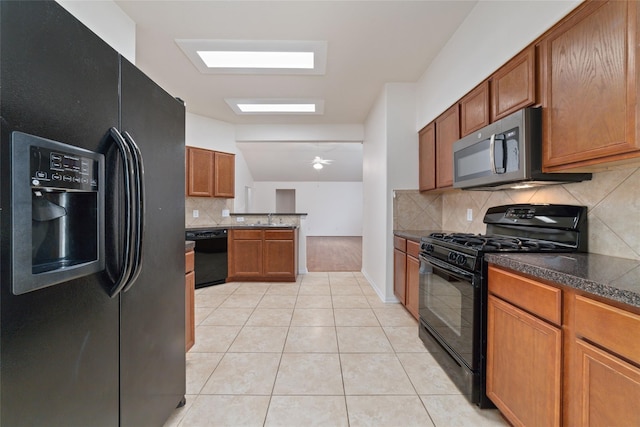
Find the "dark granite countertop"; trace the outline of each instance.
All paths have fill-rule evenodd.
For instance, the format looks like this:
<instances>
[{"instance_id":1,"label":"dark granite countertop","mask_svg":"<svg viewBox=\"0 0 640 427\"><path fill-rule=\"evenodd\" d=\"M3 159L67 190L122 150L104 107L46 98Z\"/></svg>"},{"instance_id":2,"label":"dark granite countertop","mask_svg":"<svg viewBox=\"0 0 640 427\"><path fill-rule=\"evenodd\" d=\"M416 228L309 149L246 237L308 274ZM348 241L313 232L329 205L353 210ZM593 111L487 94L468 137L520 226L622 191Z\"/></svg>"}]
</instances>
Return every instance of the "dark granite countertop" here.
<instances>
[{"instance_id":1,"label":"dark granite countertop","mask_svg":"<svg viewBox=\"0 0 640 427\"><path fill-rule=\"evenodd\" d=\"M289 229L296 229L300 227L298 225L290 224L276 224L278 223L270 225L266 224L260 224L250 225L246 224L240 225L222 225L207 227L187 227L185 231L215 230L220 229L276 229L280 228Z\"/></svg>"},{"instance_id":2,"label":"dark granite countertop","mask_svg":"<svg viewBox=\"0 0 640 427\"><path fill-rule=\"evenodd\" d=\"M410 240L419 242L421 238L429 235L434 232L441 232L441 230L394 230L394 235Z\"/></svg>"},{"instance_id":3,"label":"dark granite countertop","mask_svg":"<svg viewBox=\"0 0 640 427\"><path fill-rule=\"evenodd\" d=\"M640 261L595 254L581 254L485 254L485 258L488 262L536 277L563 285L601 297L640 308Z\"/></svg>"},{"instance_id":4,"label":"dark granite countertop","mask_svg":"<svg viewBox=\"0 0 640 427\"><path fill-rule=\"evenodd\" d=\"M194 249L195 246L195 242L193 241L185 241L185 252L188 252Z\"/></svg>"},{"instance_id":5,"label":"dark granite countertop","mask_svg":"<svg viewBox=\"0 0 640 427\"><path fill-rule=\"evenodd\" d=\"M309 214L305 213L294 213L296 212L288 213L263 212L265 213L230 213L230 216L265 216L269 215L276 216L306 216Z\"/></svg>"}]
</instances>

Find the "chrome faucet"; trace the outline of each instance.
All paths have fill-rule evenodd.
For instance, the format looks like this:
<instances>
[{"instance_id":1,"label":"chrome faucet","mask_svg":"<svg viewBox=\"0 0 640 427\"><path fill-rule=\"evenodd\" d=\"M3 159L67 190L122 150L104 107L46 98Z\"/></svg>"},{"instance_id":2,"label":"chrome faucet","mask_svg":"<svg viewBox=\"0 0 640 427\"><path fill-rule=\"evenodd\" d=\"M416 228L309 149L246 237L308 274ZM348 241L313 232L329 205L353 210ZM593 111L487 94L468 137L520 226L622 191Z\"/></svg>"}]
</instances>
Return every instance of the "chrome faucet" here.
<instances>
[{"instance_id":1,"label":"chrome faucet","mask_svg":"<svg viewBox=\"0 0 640 427\"><path fill-rule=\"evenodd\" d=\"M272 215L273 215L272 213L268 213L268 225L272 225Z\"/></svg>"}]
</instances>

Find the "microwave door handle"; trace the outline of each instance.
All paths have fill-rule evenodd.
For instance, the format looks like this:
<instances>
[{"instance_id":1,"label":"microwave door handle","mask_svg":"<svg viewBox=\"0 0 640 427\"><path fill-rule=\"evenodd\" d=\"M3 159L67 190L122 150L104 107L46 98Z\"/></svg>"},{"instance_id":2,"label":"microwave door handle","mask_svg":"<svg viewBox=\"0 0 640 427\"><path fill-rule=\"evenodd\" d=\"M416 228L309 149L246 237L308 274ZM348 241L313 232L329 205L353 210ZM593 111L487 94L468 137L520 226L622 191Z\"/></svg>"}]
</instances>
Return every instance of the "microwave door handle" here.
<instances>
[{"instance_id":1,"label":"microwave door handle","mask_svg":"<svg viewBox=\"0 0 640 427\"><path fill-rule=\"evenodd\" d=\"M490 163L491 171L493 174L497 174L495 160L495 134L492 134L490 138Z\"/></svg>"}]
</instances>

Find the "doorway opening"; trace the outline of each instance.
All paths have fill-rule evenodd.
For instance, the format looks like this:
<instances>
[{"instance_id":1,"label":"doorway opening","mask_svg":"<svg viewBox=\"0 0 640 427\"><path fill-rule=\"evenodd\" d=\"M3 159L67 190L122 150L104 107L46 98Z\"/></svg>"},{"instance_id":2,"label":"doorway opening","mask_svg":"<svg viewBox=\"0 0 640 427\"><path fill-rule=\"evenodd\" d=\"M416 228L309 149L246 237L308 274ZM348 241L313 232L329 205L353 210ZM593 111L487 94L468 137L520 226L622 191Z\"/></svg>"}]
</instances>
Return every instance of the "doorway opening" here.
<instances>
[{"instance_id":1,"label":"doorway opening","mask_svg":"<svg viewBox=\"0 0 640 427\"><path fill-rule=\"evenodd\" d=\"M307 236L306 240L307 248L307 270L311 272L350 271L361 271L362 267L362 236Z\"/></svg>"},{"instance_id":2,"label":"doorway opening","mask_svg":"<svg viewBox=\"0 0 640 427\"><path fill-rule=\"evenodd\" d=\"M295 189L276 189L276 213L295 213L296 211Z\"/></svg>"}]
</instances>

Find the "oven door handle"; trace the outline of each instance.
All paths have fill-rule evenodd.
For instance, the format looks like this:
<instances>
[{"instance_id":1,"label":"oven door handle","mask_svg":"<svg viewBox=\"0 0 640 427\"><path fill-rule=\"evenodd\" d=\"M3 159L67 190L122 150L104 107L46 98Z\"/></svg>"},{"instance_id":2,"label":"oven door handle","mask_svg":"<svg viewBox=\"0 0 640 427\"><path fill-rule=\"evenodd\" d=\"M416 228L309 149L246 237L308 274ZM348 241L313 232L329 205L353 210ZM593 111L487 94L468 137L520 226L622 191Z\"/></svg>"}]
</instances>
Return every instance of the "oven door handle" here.
<instances>
[{"instance_id":1,"label":"oven door handle","mask_svg":"<svg viewBox=\"0 0 640 427\"><path fill-rule=\"evenodd\" d=\"M453 275L457 276L461 279L468 281L474 286L476 286L476 280L474 280L474 274L447 263L435 258L423 254L419 254L419 260L425 262L450 273Z\"/></svg>"}]
</instances>

